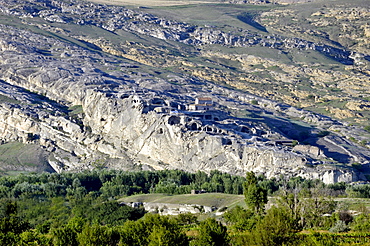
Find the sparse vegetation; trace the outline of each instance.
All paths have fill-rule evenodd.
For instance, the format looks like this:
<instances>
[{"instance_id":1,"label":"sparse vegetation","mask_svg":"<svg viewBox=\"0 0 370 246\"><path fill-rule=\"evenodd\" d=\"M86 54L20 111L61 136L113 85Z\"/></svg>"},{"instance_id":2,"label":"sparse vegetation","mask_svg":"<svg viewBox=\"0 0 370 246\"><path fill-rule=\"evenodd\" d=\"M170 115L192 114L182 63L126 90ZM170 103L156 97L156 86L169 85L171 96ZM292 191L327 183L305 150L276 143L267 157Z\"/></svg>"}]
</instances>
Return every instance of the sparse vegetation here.
<instances>
[{"instance_id":1,"label":"sparse vegetation","mask_svg":"<svg viewBox=\"0 0 370 246\"><path fill-rule=\"evenodd\" d=\"M79 115L77 114L82 114L83 112L83 110L82 105L74 105L76 106L72 106L67 109L70 111L69 114L70 116Z\"/></svg>"},{"instance_id":2,"label":"sparse vegetation","mask_svg":"<svg viewBox=\"0 0 370 246\"><path fill-rule=\"evenodd\" d=\"M325 131L321 131L316 135L319 137L324 137L329 135L331 133L328 131L323 130Z\"/></svg>"},{"instance_id":3,"label":"sparse vegetation","mask_svg":"<svg viewBox=\"0 0 370 246\"><path fill-rule=\"evenodd\" d=\"M370 126L364 126L364 130L370 133Z\"/></svg>"},{"instance_id":4,"label":"sparse vegetation","mask_svg":"<svg viewBox=\"0 0 370 246\"><path fill-rule=\"evenodd\" d=\"M0 103L4 103L5 102L17 104L21 103L21 102L17 100L4 95L0 94Z\"/></svg>"}]
</instances>

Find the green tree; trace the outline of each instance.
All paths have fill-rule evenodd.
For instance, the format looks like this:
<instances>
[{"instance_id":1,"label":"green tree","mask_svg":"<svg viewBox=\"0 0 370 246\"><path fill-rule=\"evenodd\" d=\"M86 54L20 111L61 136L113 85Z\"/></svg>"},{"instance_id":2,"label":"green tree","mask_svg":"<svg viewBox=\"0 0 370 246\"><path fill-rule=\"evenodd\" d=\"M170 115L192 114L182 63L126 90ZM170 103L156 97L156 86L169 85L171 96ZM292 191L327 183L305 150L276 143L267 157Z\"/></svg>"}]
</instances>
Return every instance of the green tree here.
<instances>
[{"instance_id":1,"label":"green tree","mask_svg":"<svg viewBox=\"0 0 370 246\"><path fill-rule=\"evenodd\" d=\"M181 213L175 217L175 219L179 225L186 225L195 224L199 221L197 221L197 216L193 215L195 214L187 213Z\"/></svg>"},{"instance_id":2,"label":"green tree","mask_svg":"<svg viewBox=\"0 0 370 246\"><path fill-rule=\"evenodd\" d=\"M297 221L297 226L303 227L303 221L301 221L302 216L300 212L301 212L302 202L298 194L296 193L288 193L280 195L277 199L277 202L278 206L286 210L287 214L288 212L292 218L296 223ZM301 224L298 223L301 222Z\"/></svg>"},{"instance_id":3,"label":"green tree","mask_svg":"<svg viewBox=\"0 0 370 246\"><path fill-rule=\"evenodd\" d=\"M255 176L254 172L248 172L246 176L246 181L243 186L244 187L244 191L245 201L248 208L258 214L262 214L264 211L264 207L267 202L268 202L267 195L267 190L261 187L258 183L257 177Z\"/></svg>"},{"instance_id":4,"label":"green tree","mask_svg":"<svg viewBox=\"0 0 370 246\"><path fill-rule=\"evenodd\" d=\"M3 214L1 215L0 222L0 232L6 234L10 232L15 234L19 234L29 229L29 223L25 221L21 218L18 215L18 206L17 202L9 200L4 202L6 203L3 206Z\"/></svg>"},{"instance_id":5,"label":"green tree","mask_svg":"<svg viewBox=\"0 0 370 246\"><path fill-rule=\"evenodd\" d=\"M29 230L20 234L18 245L27 246L32 246L47 245L51 245L52 243L50 238L40 233L35 230Z\"/></svg>"},{"instance_id":6,"label":"green tree","mask_svg":"<svg viewBox=\"0 0 370 246\"><path fill-rule=\"evenodd\" d=\"M85 224L86 224L86 220L83 218L79 217L75 217L71 219L68 222L67 227L71 228L71 229L77 233L81 233L83 229Z\"/></svg>"},{"instance_id":7,"label":"green tree","mask_svg":"<svg viewBox=\"0 0 370 246\"><path fill-rule=\"evenodd\" d=\"M232 209L227 211L224 215L224 219L230 224L231 224L231 228L232 228L238 231L248 230L249 231L253 229L254 228L257 221L257 217L255 215L251 210L247 210L239 206L237 206Z\"/></svg>"},{"instance_id":8,"label":"green tree","mask_svg":"<svg viewBox=\"0 0 370 246\"><path fill-rule=\"evenodd\" d=\"M188 244L188 240L185 234L181 233L179 233L179 228L175 223L171 223L166 225L165 224L157 225L154 226L148 238L149 242L148 245L151 246L169 246L176 245L187 246Z\"/></svg>"},{"instance_id":9,"label":"green tree","mask_svg":"<svg viewBox=\"0 0 370 246\"><path fill-rule=\"evenodd\" d=\"M108 245L117 245L117 244L119 240L119 234L110 228L96 224L92 225L86 225L80 234L78 234L78 242L80 246L89 246Z\"/></svg>"},{"instance_id":10,"label":"green tree","mask_svg":"<svg viewBox=\"0 0 370 246\"><path fill-rule=\"evenodd\" d=\"M136 220L144 216L145 210L142 208L133 208L125 205L121 205L115 201L106 201L108 202L99 203L87 209L86 214L87 212L87 218L92 222L96 222L102 225L121 225L127 220Z\"/></svg>"},{"instance_id":11,"label":"green tree","mask_svg":"<svg viewBox=\"0 0 370 246\"><path fill-rule=\"evenodd\" d=\"M333 212L335 207L335 203L333 200L324 198L322 197L312 196L314 197L302 199L300 213L301 219L301 223L304 228L321 228L325 223L325 219L324 214L329 214Z\"/></svg>"},{"instance_id":12,"label":"green tree","mask_svg":"<svg viewBox=\"0 0 370 246\"><path fill-rule=\"evenodd\" d=\"M296 224L295 220L292 218L290 213L285 209L281 207L276 207L274 206L268 210L266 216L257 223L256 227L252 233L254 237L256 244L265 246L284 245L282 244L287 243L292 239L295 232Z\"/></svg>"},{"instance_id":13,"label":"green tree","mask_svg":"<svg viewBox=\"0 0 370 246\"><path fill-rule=\"evenodd\" d=\"M351 229L355 231L366 232L370 231L370 218L369 214L361 214L357 216L356 216L353 223L352 224Z\"/></svg>"},{"instance_id":14,"label":"green tree","mask_svg":"<svg viewBox=\"0 0 370 246\"><path fill-rule=\"evenodd\" d=\"M296 189L292 192L287 192L283 194L278 197L277 202L280 208L284 208L290 215L296 223L296 228L297 230L305 228L307 229L324 227L331 226L332 218L323 216L321 215L332 213L335 207L335 203L333 200L320 197L315 193L310 192L308 189Z\"/></svg>"},{"instance_id":15,"label":"green tree","mask_svg":"<svg viewBox=\"0 0 370 246\"><path fill-rule=\"evenodd\" d=\"M11 232L5 233L0 232L0 245L15 246L16 246L19 241L19 235L15 234Z\"/></svg>"},{"instance_id":16,"label":"green tree","mask_svg":"<svg viewBox=\"0 0 370 246\"><path fill-rule=\"evenodd\" d=\"M63 227L53 228L55 229L51 230L51 233L53 237L53 244L56 246L76 246L78 245L77 236L77 232L72 228L68 226L61 226Z\"/></svg>"},{"instance_id":17,"label":"green tree","mask_svg":"<svg viewBox=\"0 0 370 246\"><path fill-rule=\"evenodd\" d=\"M366 184L363 185L347 186L346 191L349 197L362 198L370 198L370 185Z\"/></svg>"},{"instance_id":18,"label":"green tree","mask_svg":"<svg viewBox=\"0 0 370 246\"><path fill-rule=\"evenodd\" d=\"M29 229L29 224L18 216L18 206L17 202L10 200L5 200L1 206L0 223L0 245L18 245L19 240L19 235Z\"/></svg>"},{"instance_id":19,"label":"green tree","mask_svg":"<svg viewBox=\"0 0 370 246\"><path fill-rule=\"evenodd\" d=\"M199 226L199 234L198 238L194 241L194 245L199 246L224 246L229 245L230 240L228 235L226 226L222 225L221 223L217 221L213 218L209 218L201 222Z\"/></svg>"},{"instance_id":20,"label":"green tree","mask_svg":"<svg viewBox=\"0 0 370 246\"><path fill-rule=\"evenodd\" d=\"M184 246L188 245L188 240L185 234L182 230L177 221L166 216L160 216L156 214L146 214L143 218L135 222L131 221L127 221L124 225L121 231L121 239L120 244L125 246L129 246L164 245L162 246L171 245L175 245Z\"/></svg>"},{"instance_id":21,"label":"green tree","mask_svg":"<svg viewBox=\"0 0 370 246\"><path fill-rule=\"evenodd\" d=\"M9 196L11 189L9 187L2 185L0 185L0 198L7 198Z\"/></svg>"}]
</instances>

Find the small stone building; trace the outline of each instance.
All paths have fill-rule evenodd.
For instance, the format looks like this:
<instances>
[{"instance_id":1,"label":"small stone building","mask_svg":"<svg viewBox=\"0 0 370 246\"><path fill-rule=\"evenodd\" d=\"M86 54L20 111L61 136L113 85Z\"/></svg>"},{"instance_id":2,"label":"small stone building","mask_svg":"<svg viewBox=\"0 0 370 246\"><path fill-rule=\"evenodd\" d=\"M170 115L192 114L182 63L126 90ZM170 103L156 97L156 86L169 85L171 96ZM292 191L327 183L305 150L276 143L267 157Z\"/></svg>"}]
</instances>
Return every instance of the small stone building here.
<instances>
[{"instance_id":1,"label":"small stone building","mask_svg":"<svg viewBox=\"0 0 370 246\"><path fill-rule=\"evenodd\" d=\"M196 98L195 100L195 104L190 104L188 107L189 110L192 111L203 111L214 110L214 105L212 99L208 97L203 97L201 98Z\"/></svg>"}]
</instances>

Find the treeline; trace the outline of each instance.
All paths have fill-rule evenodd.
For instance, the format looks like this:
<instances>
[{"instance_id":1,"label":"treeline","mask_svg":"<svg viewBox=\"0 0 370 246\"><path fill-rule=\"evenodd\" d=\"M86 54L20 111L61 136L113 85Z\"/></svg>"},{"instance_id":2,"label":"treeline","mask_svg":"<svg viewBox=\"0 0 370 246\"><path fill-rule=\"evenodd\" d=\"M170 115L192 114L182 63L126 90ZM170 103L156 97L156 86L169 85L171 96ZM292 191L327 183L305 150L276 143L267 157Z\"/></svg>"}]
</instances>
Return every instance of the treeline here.
<instances>
[{"instance_id":1,"label":"treeline","mask_svg":"<svg viewBox=\"0 0 370 246\"><path fill-rule=\"evenodd\" d=\"M250 173L243 177L233 176L216 171L207 174L203 172L192 173L176 170L129 172L109 170L97 170L78 173L38 173L0 177L0 245L284 245L339 245L344 242L370 243L370 215L365 207L359 207L360 215L354 216L344 208L338 208L336 203L330 198L334 196L369 197L369 185L348 185L344 183L326 185L317 180L308 180L298 177L287 179L282 177L270 179ZM202 221L198 221L198 215L184 214L172 217L147 214L143 208L133 208L119 203L115 200L123 196L141 193L158 193L179 194L190 193L192 189L233 194L244 194L247 208L237 207L228 210L221 219L222 223L211 218ZM364 234L351 234L334 237L334 234L312 233L308 235L298 233L302 230L329 230L334 233L353 231ZM274 206L265 211L268 196Z\"/></svg>"},{"instance_id":2,"label":"treeline","mask_svg":"<svg viewBox=\"0 0 370 246\"><path fill-rule=\"evenodd\" d=\"M228 245L230 241L226 227L211 217L199 223L195 215L185 214L176 217L162 216L155 214L146 214L140 220L133 218L127 206L120 206L126 209L127 214L115 211L119 205L115 202L105 202L97 213L104 211L104 216L100 217L108 223L103 225L101 220L91 221L84 217L75 214L66 221L58 225L49 226L44 223L38 224L34 227L20 214L17 202L9 200L2 203L0 207L0 245L15 246L28 246L32 245L49 246L114 246L118 245L123 246L168 246L175 245L179 246L198 245ZM186 235L184 228L185 225L196 226L196 237ZM69 216L66 210L60 213L57 207L53 206L50 209L60 215ZM118 221L112 218L118 216L119 223L115 225L110 224L106 217L111 217L115 223ZM106 203L111 203L108 205L103 205ZM108 213L114 213L112 216Z\"/></svg>"},{"instance_id":3,"label":"treeline","mask_svg":"<svg viewBox=\"0 0 370 246\"><path fill-rule=\"evenodd\" d=\"M203 172L191 173L177 170L151 171L130 172L110 170L102 170L98 171L88 171L77 173L38 173L15 176L5 176L0 178L0 197L25 197L44 196L49 198L61 196L70 196L81 197L88 193L92 193L99 196L109 197L126 196L141 193L145 194L150 193L184 194L189 193L193 190L205 190L208 192L220 192L230 194L243 194L243 187L244 177L234 176L216 171L212 171L209 175Z\"/></svg>"},{"instance_id":4,"label":"treeline","mask_svg":"<svg viewBox=\"0 0 370 246\"><path fill-rule=\"evenodd\" d=\"M214 219L199 222L196 216L188 214L177 216L176 218L147 214L143 207L134 208L118 203L115 198L138 193L148 193L163 192L172 194L189 193L191 189L205 189L209 191L242 193L245 177L234 177L218 172L213 172L209 175L202 172L193 174L175 170L152 172L147 171L139 172L130 172L107 170L76 173L42 173L24 174L17 176L0 177L0 245L145 245L209 245L215 240L228 244L229 240L226 227ZM189 226L195 228L195 236L186 236L184 228Z\"/></svg>"},{"instance_id":5,"label":"treeline","mask_svg":"<svg viewBox=\"0 0 370 246\"><path fill-rule=\"evenodd\" d=\"M191 193L191 190L203 190L207 192L217 192L229 194L243 194L243 184L246 180L245 177L235 176L217 171L212 171L208 174L200 171L193 173L177 170L149 171L130 172L115 170L98 170L94 171L86 171L78 173L39 173L23 174L16 176L6 176L0 177L0 198L11 197L18 198L45 197L50 198L62 196L74 197L76 198L85 196L87 194L109 198L127 196L135 194L159 193L176 194L186 194ZM370 184L353 185L349 185L345 183L339 183L326 185L318 180L309 180L299 177L293 177L289 179L283 177L268 179L261 175L256 177L259 186L267 190L269 196L276 194L279 190L300 189L316 189L322 196L370 198Z\"/></svg>"}]
</instances>

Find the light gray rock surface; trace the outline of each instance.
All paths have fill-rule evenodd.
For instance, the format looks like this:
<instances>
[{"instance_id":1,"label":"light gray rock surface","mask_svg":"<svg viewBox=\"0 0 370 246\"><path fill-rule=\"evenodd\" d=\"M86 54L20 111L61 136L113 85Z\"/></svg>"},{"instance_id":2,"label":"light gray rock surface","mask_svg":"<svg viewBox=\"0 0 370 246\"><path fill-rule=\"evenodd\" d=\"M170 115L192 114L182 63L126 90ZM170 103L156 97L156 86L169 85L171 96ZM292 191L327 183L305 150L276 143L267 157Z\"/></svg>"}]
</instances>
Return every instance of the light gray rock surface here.
<instances>
[{"instance_id":1,"label":"light gray rock surface","mask_svg":"<svg viewBox=\"0 0 370 246\"><path fill-rule=\"evenodd\" d=\"M56 171L90 169L100 167L107 167L131 170L136 169L180 169L194 172L198 170L209 172L214 169L237 175L244 175L248 170L264 174L268 177L300 175L309 178L317 178L329 183L344 181L349 182L365 179L362 174L346 165L356 162L367 164L370 154L365 148L360 151L347 141L347 148L342 144L345 140L338 136L319 139L322 148L284 145L281 141L293 142L281 128L294 135L293 125L282 117L291 115L308 119L319 127L321 123L341 126L340 122L278 103L191 78L178 77L188 85L184 86L168 82L163 78L140 72L129 62L52 38L5 25L0 25L0 72L1 94L5 98L0 105L0 137L3 142L17 141L38 144L50 153L49 162ZM120 28L147 34L161 39L180 40L186 43L223 43L234 40L232 36L209 29L202 29L182 23L174 23L141 13L134 13L130 10L119 8L106 12L98 10L111 7L91 4L93 19L86 12L86 6L79 8L75 4L66 5L57 1L45 1L53 6L48 10L27 10L26 5L16 5L17 1L11 1L15 7L2 6L1 11L6 14L39 17L52 22L101 25L105 29L113 31ZM272 116L263 119L276 123L280 128L272 128L262 120L241 119L231 116L228 111L235 108L252 112L265 113ZM211 96L217 110L194 112L185 109L199 96ZM346 160L344 167L332 167L333 160L330 155ZM250 100L259 100L263 106L252 105ZM347 58L338 51L338 59L345 62ZM96 15L102 15L101 22L95 23ZM300 45L298 40L290 40L291 45ZM127 17L138 21L125 22ZM73 107L81 110L74 114ZM262 42L260 38L253 37L258 42ZM84 19L75 19L83 14ZM335 150L334 154L324 149ZM145 22L145 29L139 24ZM34 6L40 6L36 0Z\"/></svg>"}]
</instances>

